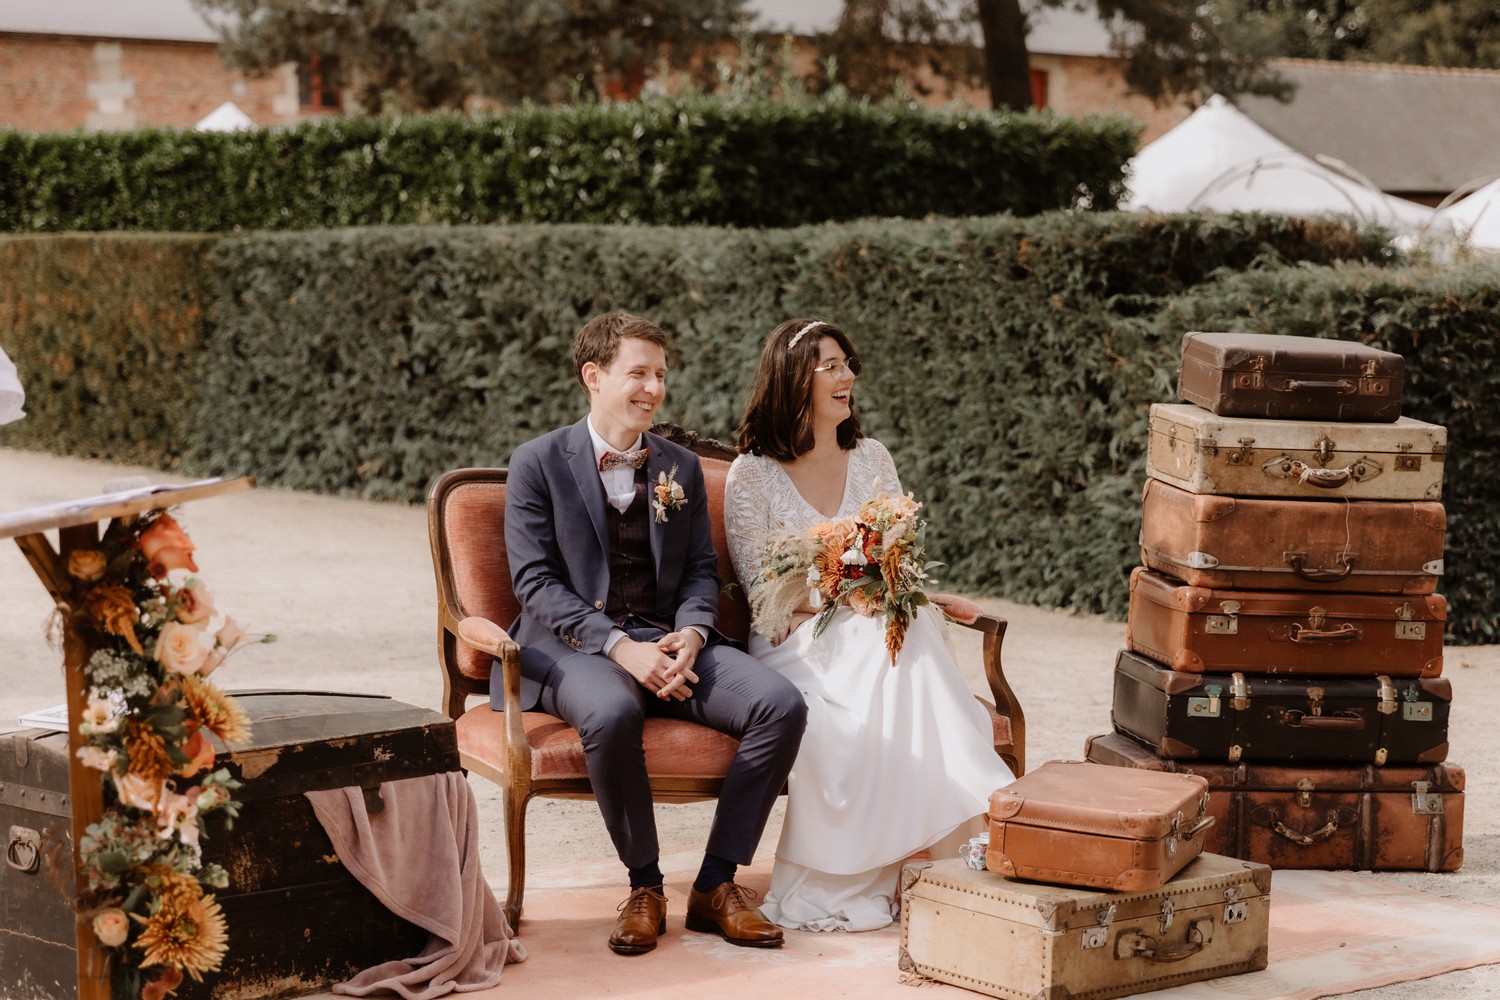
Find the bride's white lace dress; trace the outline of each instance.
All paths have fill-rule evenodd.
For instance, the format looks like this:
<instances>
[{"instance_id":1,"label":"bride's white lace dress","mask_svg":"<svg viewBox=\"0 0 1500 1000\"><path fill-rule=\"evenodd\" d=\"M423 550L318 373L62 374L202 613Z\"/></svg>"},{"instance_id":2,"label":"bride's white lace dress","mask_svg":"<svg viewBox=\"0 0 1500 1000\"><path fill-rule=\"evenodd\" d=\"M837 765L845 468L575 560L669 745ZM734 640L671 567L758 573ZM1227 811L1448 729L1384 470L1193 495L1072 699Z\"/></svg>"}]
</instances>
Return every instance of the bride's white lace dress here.
<instances>
[{"instance_id":1,"label":"bride's white lace dress","mask_svg":"<svg viewBox=\"0 0 1500 1000\"><path fill-rule=\"evenodd\" d=\"M752 634L749 652L796 683L809 707L808 724L789 781L789 798L771 884L762 908L767 917L786 927L813 930L870 930L888 925L897 911L899 869L904 858L929 847L935 856L956 855L957 844L978 833L990 792L1014 778L995 753L989 717L960 674L945 642L936 608L923 608L916 614L893 669L884 645L884 621L841 608L818 639L808 622L777 647ZM802 530L829 519L806 502L775 459L743 454L733 462L725 489L725 516L732 560L739 580L746 585L759 574L762 543L768 531L787 528ZM893 462L884 445L864 438L851 453L839 517L851 516L881 488L893 495L902 491Z\"/></svg>"}]
</instances>

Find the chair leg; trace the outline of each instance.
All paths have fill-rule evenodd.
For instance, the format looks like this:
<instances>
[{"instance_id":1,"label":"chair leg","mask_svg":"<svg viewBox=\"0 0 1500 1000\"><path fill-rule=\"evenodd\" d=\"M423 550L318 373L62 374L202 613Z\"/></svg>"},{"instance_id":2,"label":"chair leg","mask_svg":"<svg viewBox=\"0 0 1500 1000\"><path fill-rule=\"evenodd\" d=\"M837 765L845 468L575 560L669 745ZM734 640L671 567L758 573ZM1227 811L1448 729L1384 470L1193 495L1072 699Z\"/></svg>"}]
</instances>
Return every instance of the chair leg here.
<instances>
[{"instance_id":1,"label":"chair leg","mask_svg":"<svg viewBox=\"0 0 1500 1000\"><path fill-rule=\"evenodd\" d=\"M505 907L505 914L513 932L519 929L522 910L525 876L525 820L530 790L507 785L503 799L503 818L506 832L509 869L509 882Z\"/></svg>"}]
</instances>

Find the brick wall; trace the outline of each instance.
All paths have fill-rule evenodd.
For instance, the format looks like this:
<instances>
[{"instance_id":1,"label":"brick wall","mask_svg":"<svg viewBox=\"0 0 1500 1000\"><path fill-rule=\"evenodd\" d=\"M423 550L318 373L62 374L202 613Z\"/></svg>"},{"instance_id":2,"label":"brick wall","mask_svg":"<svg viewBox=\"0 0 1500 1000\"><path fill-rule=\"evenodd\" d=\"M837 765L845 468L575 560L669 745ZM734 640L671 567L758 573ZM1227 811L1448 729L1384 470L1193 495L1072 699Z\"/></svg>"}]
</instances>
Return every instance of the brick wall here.
<instances>
[{"instance_id":1,"label":"brick wall","mask_svg":"<svg viewBox=\"0 0 1500 1000\"><path fill-rule=\"evenodd\" d=\"M291 124L304 118L299 112L295 68L288 64L264 79L253 79L225 68L213 44L136 41L113 41L44 35L0 35L0 125L28 131L165 126L189 128L227 100L233 102L258 125Z\"/></svg>"}]
</instances>

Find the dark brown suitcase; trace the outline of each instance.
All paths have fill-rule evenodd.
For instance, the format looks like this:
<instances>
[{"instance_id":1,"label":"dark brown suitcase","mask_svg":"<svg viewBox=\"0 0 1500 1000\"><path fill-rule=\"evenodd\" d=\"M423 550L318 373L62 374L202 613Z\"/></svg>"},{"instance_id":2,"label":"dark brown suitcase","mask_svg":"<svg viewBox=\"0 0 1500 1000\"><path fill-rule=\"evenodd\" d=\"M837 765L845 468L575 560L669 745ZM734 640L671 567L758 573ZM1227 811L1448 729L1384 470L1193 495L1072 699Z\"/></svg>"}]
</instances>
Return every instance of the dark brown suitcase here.
<instances>
[{"instance_id":1,"label":"dark brown suitcase","mask_svg":"<svg viewBox=\"0 0 1500 1000\"><path fill-rule=\"evenodd\" d=\"M1115 729L1135 737L1164 758L1232 762L1243 760L1291 763L1355 762L1385 765L1440 762L1447 758L1451 686L1446 678L1336 677L1287 677L1250 674L1203 674L1174 671L1129 651L1119 652L1114 675L1112 722Z\"/></svg>"},{"instance_id":2,"label":"dark brown suitcase","mask_svg":"<svg viewBox=\"0 0 1500 1000\"><path fill-rule=\"evenodd\" d=\"M1424 595L1434 593L1442 570L1446 519L1442 503L1434 501L1368 501L1246 498L1192 493L1162 481L1148 477L1142 494L1141 559L1145 565L1195 586L1224 589L1338 591Z\"/></svg>"},{"instance_id":3,"label":"dark brown suitcase","mask_svg":"<svg viewBox=\"0 0 1500 1000\"><path fill-rule=\"evenodd\" d=\"M1419 766L1300 766L1165 760L1121 732L1087 738L1085 750L1088 761L1140 770L1196 775L1208 779L1210 791L1209 813L1216 821L1208 830L1205 851L1254 861L1283 869L1456 871L1461 867L1465 776L1462 768L1450 762Z\"/></svg>"},{"instance_id":4,"label":"dark brown suitcase","mask_svg":"<svg viewBox=\"0 0 1500 1000\"><path fill-rule=\"evenodd\" d=\"M1191 672L1414 677L1436 677L1441 673L1446 602L1441 595L1418 596L1208 589L1195 587L1139 566L1131 574L1126 647L1174 669Z\"/></svg>"},{"instance_id":5,"label":"dark brown suitcase","mask_svg":"<svg viewBox=\"0 0 1500 1000\"><path fill-rule=\"evenodd\" d=\"M1222 415L1357 422L1390 422L1400 418L1404 375L1403 356L1355 342L1308 337L1218 332L1188 332L1182 340L1178 394L1181 399Z\"/></svg>"},{"instance_id":6,"label":"dark brown suitcase","mask_svg":"<svg viewBox=\"0 0 1500 1000\"><path fill-rule=\"evenodd\" d=\"M987 869L1003 876L1066 885L1126 892L1154 891L1162 886L1202 852L1206 827L1207 781L1187 776L1144 773L1124 782L1111 769L1080 761L1048 761L991 794L988 813L990 834L986 860Z\"/></svg>"},{"instance_id":7,"label":"dark brown suitcase","mask_svg":"<svg viewBox=\"0 0 1500 1000\"><path fill-rule=\"evenodd\" d=\"M237 795L243 806L231 830L225 830L219 813L203 828L203 860L220 864L229 872L229 888L216 892L229 928L229 949L221 969L198 984L186 979L173 997L266 1000L318 991L381 962L417 956L430 934L393 914L343 868L303 791L359 785L373 796L382 782L459 769L454 723L441 714L383 697L299 692L233 692L252 720L252 744L219 755L216 763L246 782ZM46 875L43 860L26 844L67 857L70 850L66 735L41 729L0 735L0 830L9 830L7 857L17 859L0 870L0 994L8 1000L61 1000L76 997L74 928L68 900Z\"/></svg>"}]
</instances>

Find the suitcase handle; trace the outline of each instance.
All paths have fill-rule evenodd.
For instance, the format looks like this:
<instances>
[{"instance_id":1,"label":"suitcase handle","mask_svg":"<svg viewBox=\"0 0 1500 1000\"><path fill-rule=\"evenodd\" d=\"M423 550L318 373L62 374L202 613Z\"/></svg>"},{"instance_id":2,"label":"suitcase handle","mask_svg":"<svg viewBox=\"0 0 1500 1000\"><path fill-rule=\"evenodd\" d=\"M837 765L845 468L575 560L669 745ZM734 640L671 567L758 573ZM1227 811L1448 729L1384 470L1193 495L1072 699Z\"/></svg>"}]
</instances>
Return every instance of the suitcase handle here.
<instances>
[{"instance_id":1,"label":"suitcase handle","mask_svg":"<svg viewBox=\"0 0 1500 1000\"><path fill-rule=\"evenodd\" d=\"M1301 846L1308 846L1332 836L1339 829L1339 813L1337 809L1331 809L1326 814L1326 822L1323 827L1310 833L1300 833L1292 830L1281 821L1276 810L1269 810L1270 826L1273 831L1284 838Z\"/></svg>"},{"instance_id":2,"label":"suitcase handle","mask_svg":"<svg viewBox=\"0 0 1500 1000\"><path fill-rule=\"evenodd\" d=\"M1323 642L1353 642L1361 639L1361 631L1351 623L1347 623L1334 630L1323 630L1306 628L1294 622L1290 628L1288 638L1294 643Z\"/></svg>"},{"instance_id":3,"label":"suitcase handle","mask_svg":"<svg viewBox=\"0 0 1500 1000\"><path fill-rule=\"evenodd\" d=\"M1363 729L1365 725L1365 718L1360 712L1352 711L1331 716L1313 715L1295 709L1282 711L1276 720L1282 725L1294 728L1349 731Z\"/></svg>"},{"instance_id":4,"label":"suitcase handle","mask_svg":"<svg viewBox=\"0 0 1500 1000\"><path fill-rule=\"evenodd\" d=\"M1116 940L1115 959L1142 958L1159 963L1168 963L1180 961L1200 952L1204 946L1204 929L1195 924L1189 933L1189 939L1178 945L1168 945L1138 930L1131 929L1122 932Z\"/></svg>"},{"instance_id":5,"label":"suitcase handle","mask_svg":"<svg viewBox=\"0 0 1500 1000\"><path fill-rule=\"evenodd\" d=\"M1328 583L1340 581L1349 576L1353 569L1353 563L1357 557L1346 553L1342 557L1343 568L1339 570L1323 569L1310 569L1305 566L1306 556L1302 553L1291 553L1286 556L1286 562L1301 580L1318 583Z\"/></svg>"},{"instance_id":6,"label":"suitcase handle","mask_svg":"<svg viewBox=\"0 0 1500 1000\"><path fill-rule=\"evenodd\" d=\"M1341 379L1332 381L1310 380L1300 380L1288 378L1273 378L1267 380L1266 385L1270 390L1280 392L1292 392L1304 389L1328 389L1335 390L1340 394L1350 394L1358 391L1355 383L1346 379Z\"/></svg>"}]
</instances>

